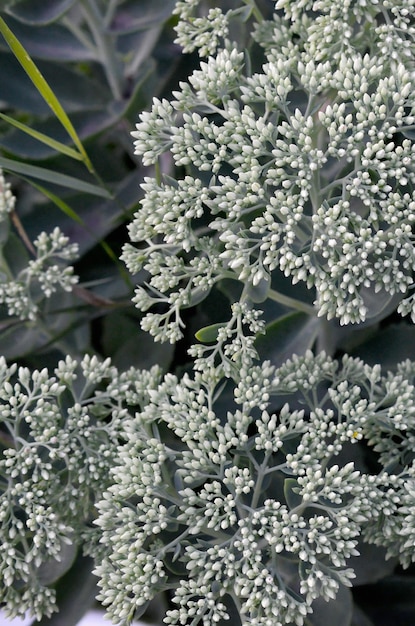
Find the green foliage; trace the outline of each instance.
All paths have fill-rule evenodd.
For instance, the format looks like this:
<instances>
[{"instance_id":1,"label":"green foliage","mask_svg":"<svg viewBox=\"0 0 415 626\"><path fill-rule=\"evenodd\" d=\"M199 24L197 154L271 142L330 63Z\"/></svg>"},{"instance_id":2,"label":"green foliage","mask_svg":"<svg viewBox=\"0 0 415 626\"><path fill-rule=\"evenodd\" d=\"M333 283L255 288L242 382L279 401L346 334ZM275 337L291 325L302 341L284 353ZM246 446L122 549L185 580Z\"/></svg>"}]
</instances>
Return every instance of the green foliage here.
<instances>
[{"instance_id":1,"label":"green foliage","mask_svg":"<svg viewBox=\"0 0 415 626\"><path fill-rule=\"evenodd\" d=\"M30 612L35 624L75 626L96 595L114 623L126 626L158 599L157 624L261 626L367 626L414 621L413 591L415 496L415 282L415 134L415 0L334 3L330 0L9 0L0 4L0 214L0 604L10 617Z\"/></svg>"}]
</instances>

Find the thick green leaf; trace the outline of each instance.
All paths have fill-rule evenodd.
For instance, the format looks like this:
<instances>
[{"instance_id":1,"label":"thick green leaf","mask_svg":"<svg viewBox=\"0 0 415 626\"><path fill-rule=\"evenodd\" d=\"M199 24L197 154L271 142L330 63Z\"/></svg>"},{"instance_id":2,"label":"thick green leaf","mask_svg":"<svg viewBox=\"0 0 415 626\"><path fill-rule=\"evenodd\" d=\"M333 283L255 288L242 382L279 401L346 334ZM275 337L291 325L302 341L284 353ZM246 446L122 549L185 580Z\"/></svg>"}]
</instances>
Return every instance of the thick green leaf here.
<instances>
[{"instance_id":1,"label":"thick green leaf","mask_svg":"<svg viewBox=\"0 0 415 626\"><path fill-rule=\"evenodd\" d=\"M84 158L84 162L90 171L93 171L93 167L85 150L75 130L64 109L53 91L22 45L7 25L5 21L0 17L0 31L15 56L28 76L53 112L62 124Z\"/></svg>"},{"instance_id":2,"label":"thick green leaf","mask_svg":"<svg viewBox=\"0 0 415 626\"><path fill-rule=\"evenodd\" d=\"M104 353L111 357L113 364L121 370L125 370L132 366L145 369L157 364L167 372L174 354L174 346L168 343L156 343L150 335L141 330L139 317L134 311L128 310L126 311L115 311L103 319L103 327L101 339Z\"/></svg>"},{"instance_id":3,"label":"thick green leaf","mask_svg":"<svg viewBox=\"0 0 415 626\"><path fill-rule=\"evenodd\" d=\"M50 585L60 578L68 571L75 561L77 549L72 543L71 545L63 544L59 555L60 559L59 561L55 559L51 559L43 563L37 570L37 576L40 582L45 585Z\"/></svg>"},{"instance_id":4,"label":"thick green leaf","mask_svg":"<svg viewBox=\"0 0 415 626\"><path fill-rule=\"evenodd\" d=\"M62 577L57 586L57 601L59 612L53 615L49 618L43 618L38 622L34 622L40 626L76 626L80 620L93 604L97 591L97 578L91 573L94 566L93 560L89 557L78 556L72 568Z\"/></svg>"},{"instance_id":5,"label":"thick green leaf","mask_svg":"<svg viewBox=\"0 0 415 626\"><path fill-rule=\"evenodd\" d=\"M139 186L142 171L138 168L122 181L114 190L114 197L104 201L100 198L88 197L81 193L73 194L66 193L64 199L60 193L52 192L48 188L46 195L51 202L45 202L43 198L32 204L31 209L25 219L25 226L30 238L34 238L40 230L50 230L50 223L58 225L70 238L78 243L81 257L101 242L124 220L126 214L130 214L140 199L141 193ZM101 278L102 254L95 268L91 268L91 263L84 267L84 272L88 272L90 267L94 272L90 279ZM103 267L102 270L108 278L108 267ZM59 207L61 213L57 213L55 206ZM116 261L111 254L112 264ZM126 265L122 264L123 269Z\"/></svg>"},{"instance_id":6,"label":"thick green leaf","mask_svg":"<svg viewBox=\"0 0 415 626\"><path fill-rule=\"evenodd\" d=\"M0 64L2 75L7 77L7 80L0 81L0 99L4 104L12 109L27 112L38 115L44 115L49 113L49 109L41 96L34 88L31 82L25 74L21 72L20 66L13 55L8 52L0 50Z\"/></svg>"},{"instance_id":7,"label":"thick green leaf","mask_svg":"<svg viewBox=\"0 0 415 626\"><path fill-rule=\"evenodd\" d=\"M14 5L22 1L23 0L0 0L0 11L6 10L13 6Z\"/></svg>"},{"instance_id":8,"label":"thick green leaf","mask_svg":"<svg viewBox=\"0 0 415 626\"><path fill-rule=\"evenodd\" d=\"M14 34L32 58L59 61L86 61L97 60L94 50L81 43L70 31L59 24L54 24L47 26L37 27L30 24L24 24L9 17L8 23Z\"/></svg>"},{"instance_id":9,"label":"thick green leaf","mask_svg":"<svg viewBox=\"0 0 415 626\"><path fill-rule=\"evenodd\" d=\"M166 20L171 16L176 0L140 0L140 3L135 0L126 0L118 9L110 26L111 32L124 33L151 28Z\"/></svg>"},{"instance_id":10,"label":"thick green leaf","mask_svg":"<svg viewBox=\"0 0 415 626\"><path fill-rule=\"evenodd\" d=\"M374 287L363 287L360 293L367 308L367 320L373 320L374 318L379 321L388 315L391 311L395 309L402 296L403 295L394 296L383 290L376 292Z\"/></svg>"},{"instance_id":11,"label":"thick green leaf","mask_svg":"<svg viewBox=\"0 0 415 626\"><path fill-rule=\"evenodd\" d=\"M299 486L297 480L293 478L288 478L284 480L284 496L287 504L290 510L291 510L298 506L302 501L302 496L297 493Z\"/></svg>"},{"instance_id":12,"label":"thick green leaf","mask_svg":"<svg viewBox=\"0 0 415 626\"><path fill-rule=\"evenodd\" d=\"M247 295L253 303L261 303L265 301L268 297L269 292L271 287L271 279L270 274L261 279L257 285L249 284L247 287Z\"/></svg>"},{"instance_id":13,"label":"thick green leaf","mask_svg":"<svg viewBox=\"0 0 415 626\"><path fill-rule=\"evenodd\" d=\"M295 354L301 355L311 348L316 338L319 327L319 320L304 313L300 312L294 312L281 317L266 326L266 331L264 335L259 335L256 340L255 345L262 360L270 360L272 364L278 367L288 358Z\"/></svg>"},{"instance_id":14,"label":"thick green leaf","mask_svg":"<svg viewBox=\"0 0 415 626\"><path fill-rule=\"evenodd\" d=\"M415 360L415 327L406 323L406 320L398 324L393 324L381 329L375 333L365 341L349 350L350 354L361 358L370 365L381 364L385 370L395 370L398 363L406 359ZM348 349L346 344L345 349Z\"/></svg>"},{"instance_id":15,"label":"thick green leaf","mask_svg":"<svg viewBox=\"0 0 415 626\"><path fill-rule=\"evenodd\" d=\"M8 220L4 220L0 221L0 249L5 243L9 237L10 231L10 221Z\"/></svg>"},{"instance_id":16,"label":"thick green leaf","mask_svg":"<svg viewBox=\"0 0 415 626\"><path fill-rule=\"evenodd\" d=\"M41 328L26 324L21 322L17 322L9 318L4 318L0 320L0 353L10 362L14 362L19 359L31 354L35 356L37 351L47 340L47 335ZM38 363L36 367L40 367Z\"/></svg>"},{"instance_id":17,"label":"thick green leaf","mask_svg":"<svg viewBox=\"0 0 415 626\"><path fill-rule=\"evenodd\" d=\"M50 85L53 85L53 89L57 97L66 111L72 113L76 111L80 111L104 108L111 100L110 94L105 82L81 72L61 63L48 62L39 60L38 66L44 76Z\"/></svg>"},{"instance_id":18,"label":"thick green leaf","mask_svg":"<svg viewBox=\"0 0 415 626\"><path fill-rule=\"evenodd\" d=\"M212 343L216 341L218 336L218 333L220 329L226 326L226 323L217 323L202 328L195 333L195 336L198 341L202 343Z\"/></svg>"},{"instance_id":19,"label":"thick green leaf","mask_svg":"<svg viewBox=\"0 0 415 626\"><path fill-rule=\"evenodd\" d=\"M28 181L34 187L53 202L62 212L72 220L82 226L92 237L95 241L97 235L96 231L92 232L87 226L80 216L65 202L60 198L45 188ZM110 247L105 241L101 240L99 243L111 260L117 264L119 263L118 258Z\"/></svg>"},{"instance_id":20,"label":"thick green leaf","mask_svg":"<svg viewBox=\"0 0 415 626\"><path fill-rule=\"evenodd\" d=\"M351 626L376 626L363 611L355 604L354 603L353 612L352 622Z\"/></svg>"},{"instance_id":21,"label":"thick green leaf","mask_svg":"<svg viewBox=\"0 0 415 626\"><path fill-rule=\"evenodd\" d=\"M350 590L341 584L335 600L327 602L321 598L316 599L312 605L313 609L313 613L308 620L309 626L351 626L353 614L353 598Z\"/></svg>"},{"instance_id":22,"label":"thick green leaf","mask_svg":"<svg viewBox=\"0 0 415 626\"><path fill-rule=\"evenodd\" d=\"M7 241L3 247L3 255L6 260L12 274L16 275L27 266L27 264L30 258L28 251L21 238L15 234L14 229L13 229Z\"/></svg>"},{"instance_id":23,"label":"thick green leaf","mask_svg":"<svg viewBox=\"0 0 415 626\"><path fill-rule=\"evenodd\" d=\"M399 129L399 132L403 134L404 137L409 139L414 142L415 138L415 129L414 127L406 130L403 130Z\"/></svg>"},{"instance_id":24,"label":"thick green leaf","mask_svg":"<svg viewBox=\"0 0 415 626\"><path fill-rule=\"evenodd\" d=\"M52 85L55 93L65 110L72 115L73 112L105 108L110 99L110 95L104 83L61 63L39 61L38 66L48 83ZM46 117L50 115L50 109L26 74L21 69L20 65L11 53L0 50L0 64L2 71L2 75L7 76L7 80L0 82L0 100L12 109Z\"/></svg>"},{"instance_id":25,"label":"thick green leaf","mask_svg":"<svg viewBox=\"0 0 415 626\"><path fill-rule=\"evenodd\" d=\"M382 547L360 541L357 547L360 556L351 557L348 562L348 566L352 567L357 577L353 580L353 586L359 585L372 584L392 574L397 564L398 559L386 559L386 549Z\"/></svg>"},{"instance_id":26,"label":"thick green leaf","mask_svg":"<svg viewBox=\"0 0 415 626\"><path fill-rule=\"evenodd\" d=\"M26 177L30 177L79 191L90 194L106 198L111 198L111 194L107 190L102 187L97 186L78 179L43 168L1 157L0 158L0 167L9 172L17 174L21 174Z\"/></svg>"},{"instance_id":27,"label":"thick green leaf","mask_svg":"<svg viewBox=\"0 0 415 626\"><path fill-rule=\"evenodd\" d=\"M60 17L74 4L76 0L21 0L9 8L8 13L12 15L17 19L32 25L39 25L47 24L56 20Z\"/></svg>"},{"instance_id":28,"label":"thick green leaf","mask_svg":"<svg viewBox=\"0 0 415 626\"><path fill-rule=\"evenodd\" d=\"M135 74L133 90L126 104L123 108L122 116L128 119L133 125L137 122L139 113L146 108L148 108L150 103L151 97L154 91L153 86L153 82L157 76L156 70L157 66L155 60L146 58L140 65L140 70Z\"/></svg>"}]
</instances>

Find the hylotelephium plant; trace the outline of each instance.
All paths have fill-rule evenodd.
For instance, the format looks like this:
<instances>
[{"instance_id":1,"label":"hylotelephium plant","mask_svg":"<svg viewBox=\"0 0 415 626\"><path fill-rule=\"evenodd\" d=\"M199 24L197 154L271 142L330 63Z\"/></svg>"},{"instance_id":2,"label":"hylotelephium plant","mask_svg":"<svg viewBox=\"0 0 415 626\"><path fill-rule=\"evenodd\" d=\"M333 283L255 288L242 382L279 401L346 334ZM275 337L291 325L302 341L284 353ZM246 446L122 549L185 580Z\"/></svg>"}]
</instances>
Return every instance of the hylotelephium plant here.
<instances>
[{"instance_id":1,"label":"hylotelephium plant","mask_svg":"<svg viewBox=\"0 0 415 626\"><path fill-rule=\"evenodd\" d=\"M318 350L328 320L357 325L395 308L415 320L414 272L415 170L415 2L379 0L333 2L326 0L235 1L205 9L198 0L177 2L178 41L187 53L196 50L205 59L169 101L156 99L151 112L143 113L134 133L135 147L145 165L156 165L156 175L144 181L145 196L130 226L131 243L125 245L122 257L132 273L147 272L147 283L138 287L133 301L145 314L141 325L159 341L177 342L186 328L186 310L225 292L230 300L228 314L197 333L185 374L168 373L161 379L160 370L119 372L106 360L100 364L94 357L60 362L53 375L2 365L1 410L4 456L2 462L2 531L8 550L2 550L0 569L5 586L1 598L11 616L30 610L36 617L55 610L53 589L38 576L42 565L61 556L65 544L80 545L95 558L101 601L114 623L129 624L158 593L169 591L171 601L163 623L190 626L220 624L267 626L319 624L314 612L320 599L333 602L340 586L352 586L361 541L379 546L405 567L415 560L415 363L406 360L389 373L350 356L333 359L337 346L326 340L328 353ZM313 326L309 349L277 365L259 358L260 336L273 341L265 309L271 301L322 320ZM304 283L307 289L291 290L289 284ZM237 28L243 45L232 40Z\"/></svg>"}]
</instances>

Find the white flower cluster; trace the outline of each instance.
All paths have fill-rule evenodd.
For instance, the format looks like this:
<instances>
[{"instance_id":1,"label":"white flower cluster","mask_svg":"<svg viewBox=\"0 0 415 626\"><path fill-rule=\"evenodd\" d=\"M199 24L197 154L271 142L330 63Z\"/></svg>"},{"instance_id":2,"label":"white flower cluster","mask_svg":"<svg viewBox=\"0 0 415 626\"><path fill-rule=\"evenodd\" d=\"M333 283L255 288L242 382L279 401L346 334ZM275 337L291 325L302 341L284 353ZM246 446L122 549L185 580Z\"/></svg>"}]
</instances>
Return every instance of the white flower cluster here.
<instances>
[{"instance_id":1,"label":"white flower cluster","mask_svg":"<svg viewBox=\"0 0 415 626\"><path fill-rule=\"evenodd\" d=\"M73 267L66 264L67 262L75 259L78 252L78 244L69 244L69 238L62 233L57 226L50 234L42 232L33 243L36 250L36 258L30 260L22 269L18 268L13 273L11 265L7 263L7 259L3 256L0 263L0 304L5 305L8 316L15 316L22 320L35 320L39 310L38 303L43 298L48 298L59 289L69 292L78 281L78 277L74 273Z\"/></svg>"},{"instance_id":2,"label":"white flower cluster","mask_svg":"<svg viewBox=\"0 0 415 626\"><path fill-rule=\"evenodd\" d=\"M233 381L222 377L217 369L207 369L179 379L169 373L157 389L149 392L150 403L127 424L128 441L120 450L119 462L113 471L113 482L97 506L104 550L95 571L100 577L100 599L114 623L123 622L144 611L148 602L163 589L174 588L173 608L167 611L165 624L201 624L208 626L228 617L234 605L244 625L271 626L305 623L316 598L333 599L340 584L350 585L354 574L347 561L357 553L358 538L385 546L406 565L415 559L413 540L415 478L412 452L415 427L415 388L410 381L415 372L414 363L402 363L397 374L383 376L380 368L346 356L340 364L322 353L315 357L310 353L292 359L276 370L267 363L241 369ZM370 445L377 454L380 469L376 474L366 466L362 452ZM357 446L356 464L344 461ZM403 441L397 452L394 443L398 436Z\"/></svg>"},{"instance_id":3,"label":"white flower cluster","mask_svg":"<svg viewBox=\"0 0 415 626\"><path fill-rule=\"evenodd\" d=\"M177 34L177 43L182 46L184 52L191 52L198 49L200 56L207 56L215 53L222 40L228 36L229 32L229 25L228 16L218 7L212 8L208 11L207 16L195 16L194 13L200 3L200 0L181 0L176 3L174 13L179 15L179 21L176 28Z\"/></svg>"},{"instance_id":4,"label":"white flower cluster","mask_svg":"<svg viewBox=\"0 0 415 626\"><path fill-rule=\"evenodd\" d=\"M137 287L136 306L146 312L142 326L160 340L177 341L182 331L181 310L200 302L220 280L231 279L242 282L241 300L282 299L273 287L274 276L285 275L294 283L303 282L315 293L315 314L338 318L342 324L357 323L377 314L386 301L395 303L401 313L415 315L415 296L411 295L415 265L414 227L415 217L415 95L413 2L344 2L280 0L273 21L262 20L252 36L263 50L262 65L253 73L247 52L238 51L217 26L217 35L223 42L173 95L173 102L155 100L152 111L143 113L134 133L136 153L142 155L146 166L157 162L162 152L169 151L178 169L176 180L147 178L143 186L145 197L130 227L131 244L124 247L123 259L134 274L144 268L149 274L147 284ZM198 2L180 2L179 9L185 22L197 30L197 18L191 18ZM215 32L217 17L204 16L203 34L208 20ZM151 308L158 303L158 313Z\"/></svg>"},{"instance_id":5,"label":"white flower cluster","mask_svg":"<svg viewBox=\"0 0 415 626\"><path fill-rule=\"evenodd\" d=\"M11 190L11 186L5 179L2 171L0 168L0 223L4 221L8 218L9 213L13 211L15 206L16 199Z\"/></svg>"},{"instance_id":6,"label":"white flower cluster","mask_svg":"<svg viewBox=\"0 0 415 626\"><path fill-rule=\"evenodd\" d=\"M284 11L285 16L297 24L304 23L309 31L307 51L315 60L328 59L337 60L356 48L363 50L369 46L372 54L384 58L387 64L397 60L414 68L413 43L415 32L413 17L415 6L414 0L347 0L334 4L331 0L276 0L275 9ZM370 33L356 35L356 31L363 28L364 23L371 26Z\"/></svg>"},{"instance_id":7,"label":"white flower cluster","mask_svg":"<svg viewBox=\"0 0 415 626\"><path fill-rule=\"evenodd\" d=\"M110 483L109 472L124 434L123 424L128 414L128 405L138 406L145 401L148 390L157 385L158 371L142 372L134 370L121 374L107 361L100 363L96 357L86 356L80 363L68 357L59 363L52 376L46 369L34 372L8 364L0 357L0 442L3 450L0 465L0 538L2 548L0 558L0 604L8 617L23 616L27 611L38 619L55 611L55 590L48 586L51 566L57 578L65 572L65 565L57 565L70 545L79 546L83 532L87 541L89 535L87 528L94 516L94 501Z\"/></svg>"}]
</instances>

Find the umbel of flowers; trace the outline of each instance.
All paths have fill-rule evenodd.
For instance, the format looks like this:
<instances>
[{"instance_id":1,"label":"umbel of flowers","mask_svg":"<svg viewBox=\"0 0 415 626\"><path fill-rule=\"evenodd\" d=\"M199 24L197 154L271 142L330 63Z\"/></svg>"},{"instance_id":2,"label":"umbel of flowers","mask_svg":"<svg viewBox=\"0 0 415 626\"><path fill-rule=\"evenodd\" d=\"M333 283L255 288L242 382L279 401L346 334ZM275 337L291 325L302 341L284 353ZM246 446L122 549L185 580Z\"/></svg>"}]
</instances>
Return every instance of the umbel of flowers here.
<instances>
[{"instance_id":1,"label":"umbel of flowers","mask_svg":"<svg viewBox=\"0 0 415 626\"><path fill-rule=\"evenodd\" d=\"M28 612L39 620L57 610L55 589L51 585L70 565L79 546L90 544L89 526L94 518L94 502L110 484L109 470L114 464L119 444L125 439L124 422L129 413L127 407L145 405L147 390L158 385L159 373L157 368L144 372L133 369L120 374L108 359L103 362L87 355L79 362L69 357L60 362L53 373L6 365L4 358L0 357L0 443L2 451L0 462L0 532L2 549L0 559L0 604L8 617L24 616Z\"/></svg>"},{"instance_id":2,"label":"umbel of flowers","mask_svg":"<svg viewBox=\"0 0 415 626\"><path fill-rule=\"evenodd\" d=\"M264 300L269 297L287 303L277 286L279 274L304 283L313 293L315 314L340 320L341 324L361 322L391 300L402 314L415 313L412 291L415 260L413 234L415 216L414 171L415 74L413 1L368 0L363 2L301 1L279 0L270 19L263 18L253 1L233 2L234 8L223 13L220 2L203 17L196 17L198 0L177 2L178 40L187 52L197 49L205 60L173 94L172 101L154 99L152 111L143 113L135 131L135 150L147 165L156 164L167 153L181 172L175 179L159 177L144 180L145 198L130 227L131 241L141 243L139 250L127 243L122 256L133 273L144 267L149 274L148 285L138 287L134 302L144 312L159 302L165 312L147 312L142 325L159 340L175 341L182 334L181 310L203 300L214 285L228 279L241 282L241 299ZM234 20L251 17L251 35L243 49L230 39ZM290 301L291 306L309 311L309 304Z\"/></svg>"},{"instance_id":3,"label":"umbel of flowers","mask_svg":"<svg viewBox=\"0 0 415 626\"><path fill-rule=\"evenodd\" d=\"M232 624L263 626L302 625L316 598L333 599L341 583L350 586L355 574L346 561L357 553L358 538L384 546L406 566L414 557L414 490L413 443L415 420L414 364L402 363L396 375L382 376L380 368L346 356L340 364L321 352L316 358L311 352L286 362L278 371L267 363L240 370L240 375L225 385L218 369L211 368L180 379L168 374L160 386L151 392L148 406L127 423L128 442L121 450L113 475L113 482L98 505L104 557L96 569L102 590L99 596L114 623L126 623L160 591L173 588L173 608L167 611L165 624L217 624L232 617ZM345 462L354 446L373 446L380 468L375 475L363 463Z\"/></svg>"}]
</instances>

